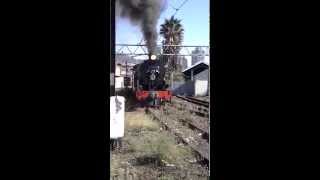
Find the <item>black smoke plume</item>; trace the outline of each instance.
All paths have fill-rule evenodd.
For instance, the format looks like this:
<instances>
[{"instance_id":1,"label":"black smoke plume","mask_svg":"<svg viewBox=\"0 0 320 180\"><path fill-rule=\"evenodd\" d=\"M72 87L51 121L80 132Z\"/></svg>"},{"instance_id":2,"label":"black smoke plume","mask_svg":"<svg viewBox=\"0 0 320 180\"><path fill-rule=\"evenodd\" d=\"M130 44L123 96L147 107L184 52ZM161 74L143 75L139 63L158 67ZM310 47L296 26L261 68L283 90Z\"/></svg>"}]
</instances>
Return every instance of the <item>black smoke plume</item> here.
<instances>
[{"instance_id":1,"label":"black smoke plume","mask_svg":"<svg viewBox=\"0 0 320 180\"><path fill-rule=\"evenodd\" d=\"M116 15L119 15L120 17L127 18L134 24L140 26L141 29L148 48L149 53L150 53L154 54L156 50L157 36L157 23L161 13L165 8L166 6L166 1L164 0L116 0Z\"/></svg>"}]
</instances>

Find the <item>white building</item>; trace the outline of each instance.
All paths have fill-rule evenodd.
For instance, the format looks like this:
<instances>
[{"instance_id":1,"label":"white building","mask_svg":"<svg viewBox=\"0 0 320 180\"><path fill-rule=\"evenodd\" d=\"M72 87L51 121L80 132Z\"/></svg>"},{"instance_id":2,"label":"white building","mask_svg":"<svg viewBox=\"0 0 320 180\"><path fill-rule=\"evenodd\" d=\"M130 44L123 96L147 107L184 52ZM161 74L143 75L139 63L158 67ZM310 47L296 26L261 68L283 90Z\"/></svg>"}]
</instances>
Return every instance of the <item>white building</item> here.
<instances>
[{"instance_id":1,"label":"white building","mask_svg":"<svg viewBox=\"0 0 320 180\"><path fill-rule=\"evenodd\" d=\"M209 73L209 64L205 61L201 61L203 62L199 62L184 70L183 72L185 75L186 79L186 83L180 88L179 92L183 94L191 95L196 96L208 96L209 94L209 87L210 83L209 82L209 78L210 74Z\"/></svg>"},{"instance_id":2,"label":"white building","mask_svg":"<svg viewBox=\"0 0 320 180\"><path fill-rule=\"evenodd\" d=\"M135 65L131 63L123 64L118 63L117 65L116 63L115 74L115 89L118 90L125 88L125 82L128 82L127 87L130 88L132 87L131 79L132 75L132 67ZM125 80L126 78L127 80L127 81Z\"/></svg>"}]
</instances>

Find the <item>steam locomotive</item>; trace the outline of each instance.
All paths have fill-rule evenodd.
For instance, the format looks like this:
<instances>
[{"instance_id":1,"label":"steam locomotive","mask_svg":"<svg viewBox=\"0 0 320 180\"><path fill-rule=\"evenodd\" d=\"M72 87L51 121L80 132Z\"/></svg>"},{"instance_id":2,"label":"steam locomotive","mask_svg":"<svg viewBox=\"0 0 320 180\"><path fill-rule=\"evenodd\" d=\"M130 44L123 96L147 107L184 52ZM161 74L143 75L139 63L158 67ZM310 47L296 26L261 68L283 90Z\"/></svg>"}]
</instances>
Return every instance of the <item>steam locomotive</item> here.
<instances>
[{"instance_id":1,"label":"steam locomotive","mask_svg":"<svg viewBox=\"0 0 320 180\"><path fill-rule=\"evenodd\" d=\"M168 85L165 81L165 69L163 65L155 55L150 54L149 59L140 64L136 65L134 69L134 87L136 99L139 101L142 106L158 107L165 102L171 101L172 94L170 90L167 89Z\"/></svg>"}]
</instances>

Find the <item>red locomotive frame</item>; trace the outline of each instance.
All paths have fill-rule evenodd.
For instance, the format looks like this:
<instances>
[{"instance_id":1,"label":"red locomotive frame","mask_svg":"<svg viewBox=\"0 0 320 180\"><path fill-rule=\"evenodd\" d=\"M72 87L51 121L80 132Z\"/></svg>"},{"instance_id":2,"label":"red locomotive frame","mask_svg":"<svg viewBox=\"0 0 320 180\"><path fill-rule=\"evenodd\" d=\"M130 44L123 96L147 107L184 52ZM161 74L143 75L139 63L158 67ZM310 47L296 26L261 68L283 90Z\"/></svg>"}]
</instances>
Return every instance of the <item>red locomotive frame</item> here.
<instances>
[{"instance_id":1,"label":"red locomotive frame","mask_svg":"<svg viewBox=\"0 0 320 180\"><path fill-rule=\"evenodd\" d=\"M160 91L152 91L156 93L156 97L158 100L159 98L161 102L165 101L169 101L170 103L172 96L172 95L171 91L167 90L164 90ZM143 101L144 101L149 97L150 91L141 90L137 90L136 93L136 98L137 100L142 102Z\"/></svg>"}]
</instances>

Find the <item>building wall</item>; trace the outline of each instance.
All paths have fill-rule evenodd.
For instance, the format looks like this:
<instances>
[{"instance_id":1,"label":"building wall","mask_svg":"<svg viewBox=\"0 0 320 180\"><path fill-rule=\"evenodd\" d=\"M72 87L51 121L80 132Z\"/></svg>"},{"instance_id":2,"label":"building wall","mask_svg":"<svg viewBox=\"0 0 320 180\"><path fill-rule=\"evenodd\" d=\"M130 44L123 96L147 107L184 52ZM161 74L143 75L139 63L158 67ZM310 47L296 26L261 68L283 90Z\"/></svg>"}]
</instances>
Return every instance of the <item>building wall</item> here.
<instances>
[{"instance_id":1,"label":"building wall","mask_svg":"<svg viewBox=\"0 0 320 180\"><path fill-rule=\"evenodd\" d=\"M208 81L206 80L195 80L194 84L195 82L194 89L195 87L194 92L194 96L207 96L208 94Z\"/></svg>"},{"instance_id":2,"label":"building wall","mask_svg":"<svg viewBox=\"0 0 320 180\"><path fill-rule=\"evenodd\" d=\"M173 95L180 95L199 96L207 96L209 91L209 69L207 69L198 74L194 76L194 81L189 80L185 82L173 82L171 89L173 93Z\"/></svg>"},{"instance_id":3,"label":"building wall","mask_svg":"<svg viewBox=\"0 0 320 180\"><path fill-rule=\"evenodd\" d=\"M117 65L116 64L115 72L115 76L120 76L121 74L121 66Z\"/></svg>"},{"instance_id":4,"label":"building wall","mask_svg":"<svg viewBox=\"0 0 320 180\"><path fill-rule=\"evenodd\" d=\"M115 77L115 88L117 89L124 88L124 77Z\"/></svg>"},{"instance_id":5,"label":"building wall","mask_svg":"<svg viewBox=\"0 0 320 180\"><path fill-rule=\"evenodd\" d=\"M127 66L127 70L126 71L126 66L124 65L117 65L116 67L116 71L115 75L118 76L123 76L127 75L130 76L132 75L132 71L130 69L134 68L132 67L134 66Z\"/></svg>"},{"instance_id":6,"label":"building wall","mask_svg":"<svg viewBox=\"0 0 320 180\"><path fill-rule=\"evenodd\" d=\"M195 75L194 78L194 79L199 80L207 80L208 82L209 76L209 69L207 69L205 70L200 73Z\"/></svg>"},{"instance_id":7,"label":"building wall","mask_svg":"<svg viewBox=\"0 0 320 180\"><path fill-rule=\"evenodd\" d=\"M117 64L116 66L115 73L115 87L116 89L120 89L125 88L124 83L124 77L127 76L131 79L130 81L132 82L132 71L130 70L133 66L132 65L128 65L127 67L128 71L126 71L126 66L122 64L122 65ZM130 84L128 87L129 88L131 88Z\"/></svg>"},{"instance_id":8,"label":"building wall","mask_svg":"<svg viewBox=\"0 0 320 180\"><path fill-rule=\"evenodd\" d=\"M207 69L194 76L195 82L195 86L194 95L197 96L207 96L209 91L209 69Z\"/></svg>"}]
</instances>

